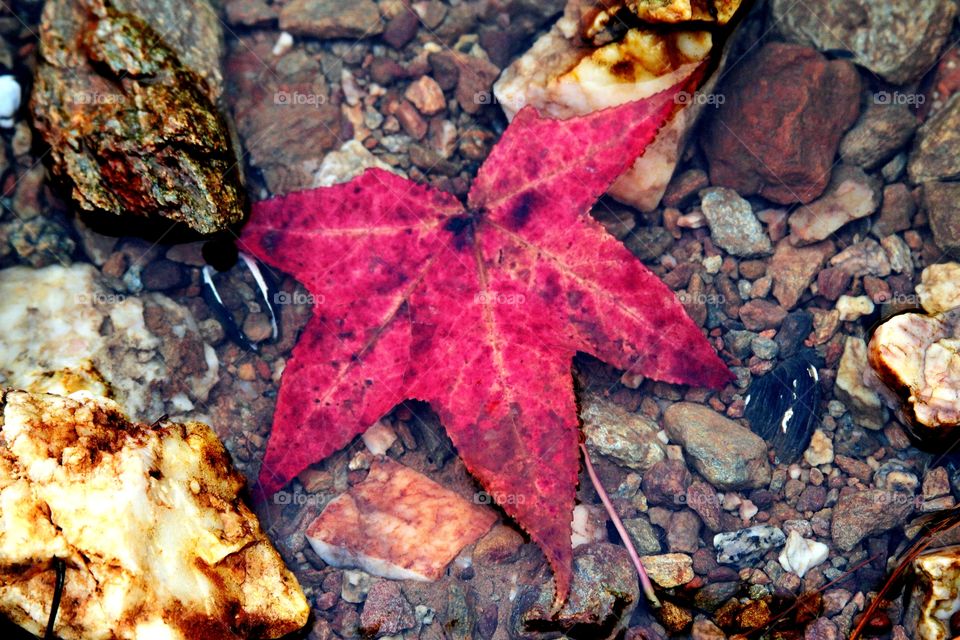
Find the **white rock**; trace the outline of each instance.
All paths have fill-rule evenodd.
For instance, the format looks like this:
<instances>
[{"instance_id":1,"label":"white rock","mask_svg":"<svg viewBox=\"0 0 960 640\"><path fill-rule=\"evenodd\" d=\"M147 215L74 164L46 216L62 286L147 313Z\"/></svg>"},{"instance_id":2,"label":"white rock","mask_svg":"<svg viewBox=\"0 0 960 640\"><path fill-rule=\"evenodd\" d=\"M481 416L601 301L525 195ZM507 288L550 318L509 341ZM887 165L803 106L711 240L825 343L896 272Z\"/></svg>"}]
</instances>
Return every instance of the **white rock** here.
<instances>
[{"instance_id":1,"label":"white rock","mask_svg":"<svg viewBox=\"0 0 960 640\"><path fill-rule=\"evenodd\" d=\"M313 177L313 187L327 187L346 182L360 175L370 168L377 168L403 175L403 173L388 165L375 156L357 140L350 140L343 144L339 150L327 153Z\"/></svg>"},{"instance_id":2,"label":"white rock","mask_svg":"<svg viewBox=\"0 0 960 640\"><path fill-rule=\"evenodd\" d=\"M293 36L284 30L279 36L271 52L273 56L279 57L285 54L293 47L294 41Z\"/></svg>"},{"instance_id":3,"label":"white rock","mask_svg":"<svg viewBox=\"0 0 960 640\"><path fill-rule=\"evenodd\" d=\"M834 453L832 439L821 429L817 429L812 436L810 444L804 454L804 460L813 467L825 464L831 464L834 460Z\"/></svg>"},{"instance_id":4,"label":"white rock","mask_svg":"<svg viewBox=\"0 0 960 640\"><path fill-rule=\"evenodd\" d=\"M674 32L666 37L638 29L630 30L622 40L592 51L575 47L570 39L577 30L577 21L570 8L578 3L570 3L567 13L520 58L504 71L494 87L494 94L509 120L525 105L532 105L549 117L566 118L642 99L673 86L688 75L712 50L712 38L708 31ZM642 157L610 189L609 194L621 201L645 211L655 209L671 177L686 135L702 106L701 101L694 101L677 114L661 131ZM613 73L614 64L620 73Z\"/></svg>"},{"instance_id":5,"label":"white rock","mask_svg":"<svg viewBox=\"0 0 960 640\"><path fill-rule=\"evenodd\" d=\"M779 561L784 570L795 574L801 578L811 569L823 563L829 555L829 548L826 544L813 540L804 538L795 530L791 530L787 539L786 544L779 556Z\"/></svg>"},{"instance_id":6,"label":"white rock","mask_svg":"<svg viewBox=\"0 0 960 640\"><path fill-rule=\"evenodd\" d=\"M863 316L868 315L874 311L875 306L871 299L867 296L855 296L841 295L836 303L836 310L839 312L841 321L853 321L857 320Z\"/></svg>"},{"instance_id":7,"label":"white rock","mask_svg":"<svg viewBox=\"0 0 960 640\"><path fill-rule=\"evenodd\" d=\"M916 291L920 298L920 303L927 312L932 314L945 312L960 306L960 263L954 262L948 262L931 265L924 269L921 276L921 283L916 286Z\"/></svg>"},{"instance_id":8,"label":"white rock","mask_svg":"<svg viewBox=\"0 0 960 640\"><path fill-rule=\"evenodd\" d=\"M590 505L580 504L574 507L572 519L572 530L571 541L574 548L595 542L606 541L607 537L605 512L600 508L596 508Z\"/></svg>"},{"instance_id":9,"label":"white rock","mask_svg":"<svg viewBox=\"0 0 960 640\"><path fill-rule=\"evenodd\" d=\"M15 123L15 116L21 104L22 93L21 88L15 77L11 75L2 75L0 78L0 127L7 128L12 128Z\"/></svg>"},{"instance_id":10,"label":"white rock","mask_svg":"<svg viewBox=\"0 0 960 640\"><path fill-rule=\"evenodd\" d=\"M397 435L391 426L382 421L378 421L365 431L362 436L362 440L371 454L376 455L382 455L386 453L397 439Z\"/></svg>"}]
</instances>

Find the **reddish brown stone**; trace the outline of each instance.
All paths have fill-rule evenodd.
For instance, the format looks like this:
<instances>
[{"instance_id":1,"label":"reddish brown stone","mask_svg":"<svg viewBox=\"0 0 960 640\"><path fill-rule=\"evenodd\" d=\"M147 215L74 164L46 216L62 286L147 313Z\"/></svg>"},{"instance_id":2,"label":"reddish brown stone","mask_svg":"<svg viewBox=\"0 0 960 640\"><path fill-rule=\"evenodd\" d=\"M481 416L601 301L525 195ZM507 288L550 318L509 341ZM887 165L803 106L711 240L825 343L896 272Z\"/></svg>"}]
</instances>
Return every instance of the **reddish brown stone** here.
<instances>
[{"instance_id":1,"label":"reddish brown stone","mask_svg":"<svg viewBox=\"0 0 960 640\"><path fill-rule=\"evenodd\" d=\"M708 125L703 145L709 162L711 184L733 187L743 196L757 194L779 203L809 202L821 194L827 186L841 136L857 119L859 111L860 78L853 65L845 61L830 61L813 49L784 43L770 43L733 71L721 91L725 99Z\"/></svg>"}]
</instances>

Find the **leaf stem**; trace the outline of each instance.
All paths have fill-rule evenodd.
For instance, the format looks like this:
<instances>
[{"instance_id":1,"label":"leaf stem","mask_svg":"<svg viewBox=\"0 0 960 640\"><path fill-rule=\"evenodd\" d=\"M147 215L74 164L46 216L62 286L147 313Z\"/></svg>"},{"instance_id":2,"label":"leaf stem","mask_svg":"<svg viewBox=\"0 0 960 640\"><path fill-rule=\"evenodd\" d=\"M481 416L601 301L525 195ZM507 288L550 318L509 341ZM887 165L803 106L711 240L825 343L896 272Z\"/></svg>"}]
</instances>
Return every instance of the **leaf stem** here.
<instances>
[{"instance_id":1,"label":"leaf stem","mask_svg":"<svg viewBox=\"0 0 960 640\"><path fill-rule=\"evenodd\" d=\"M661 604L655 593L654 588L645 570L638 554L619 516L615 510L595 471L585 444L581 443L580 448L583 454L586 469L593 485L620 536L637 571L644 593L653 608L660 608Z\"/></svg>"}]
</instances>

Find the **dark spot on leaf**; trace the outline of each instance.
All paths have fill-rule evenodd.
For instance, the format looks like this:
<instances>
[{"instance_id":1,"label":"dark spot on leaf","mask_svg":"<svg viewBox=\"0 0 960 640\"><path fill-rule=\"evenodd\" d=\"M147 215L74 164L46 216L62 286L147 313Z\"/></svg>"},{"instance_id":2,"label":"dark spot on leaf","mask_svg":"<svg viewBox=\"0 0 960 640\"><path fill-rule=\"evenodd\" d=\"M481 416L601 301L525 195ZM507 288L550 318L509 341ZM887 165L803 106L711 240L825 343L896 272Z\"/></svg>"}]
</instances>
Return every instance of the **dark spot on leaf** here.
<instances>
[{"instance_id":1,"label":"dark spot on leaf","mask_svg":"<svg viewBox=\"0 0 960 640\"><path fill-rule=\"evenodd\" d=\"M535 194L530 191L526 191L517 198L507 216L507 220L513 230L519 230L526 224L535 208L536 198Z\"/></svg>"}]
</instances>

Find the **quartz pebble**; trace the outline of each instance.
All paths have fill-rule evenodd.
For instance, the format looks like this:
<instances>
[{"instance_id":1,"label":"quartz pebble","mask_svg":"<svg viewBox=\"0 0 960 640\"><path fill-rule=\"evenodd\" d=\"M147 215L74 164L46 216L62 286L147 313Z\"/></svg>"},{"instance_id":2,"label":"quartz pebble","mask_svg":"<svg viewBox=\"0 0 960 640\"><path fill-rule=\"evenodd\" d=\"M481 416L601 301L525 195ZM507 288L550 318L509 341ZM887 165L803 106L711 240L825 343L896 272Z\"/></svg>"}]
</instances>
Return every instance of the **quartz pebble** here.
<instances>
[{"instance_id":1,"label":"quartz pebble","mask_svg":"<svg viewBox=\"0 0 960 640\"><path fill-rule=\"evenodd\" d=\"M793 530L789 534L784 548L780 554L778 560L785 571L794 573L802 579L810 569L823 563L829 555L829 547L825 544L817 541L804 538L797 531Z\"/></svg>"}]
</instances>

